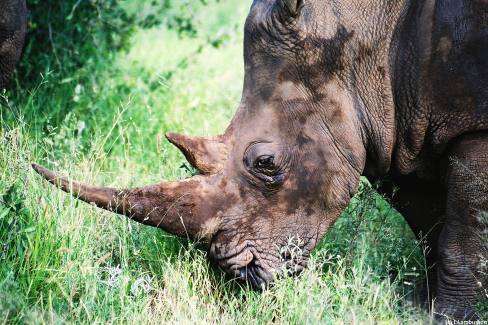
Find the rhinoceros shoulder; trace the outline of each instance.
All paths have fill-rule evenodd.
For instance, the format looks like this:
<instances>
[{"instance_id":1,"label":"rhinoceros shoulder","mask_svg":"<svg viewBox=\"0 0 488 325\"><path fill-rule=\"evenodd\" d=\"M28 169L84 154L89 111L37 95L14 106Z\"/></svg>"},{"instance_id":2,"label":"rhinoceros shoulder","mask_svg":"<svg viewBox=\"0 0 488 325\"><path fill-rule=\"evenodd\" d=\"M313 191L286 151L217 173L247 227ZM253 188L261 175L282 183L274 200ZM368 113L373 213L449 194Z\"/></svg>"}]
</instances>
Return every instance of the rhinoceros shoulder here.
<instances>
[{"instance_id":1,"label":"rhinoceros shoulder","mask_svg":"<svg viewBox=\"0 0 488 325\"><path fill-rule=\"evenodd\" d=\"M422 3L416 2L412 5L400 33L400 44L396 62L395 89L398 142L394 159L398 170L404 174L415 171L430 178L435 176L436 160L441 157L449 143L456 137L469 132L488 130L488 2L483 0L437 1L429 0Z\"/></svg>"}]
</instances>

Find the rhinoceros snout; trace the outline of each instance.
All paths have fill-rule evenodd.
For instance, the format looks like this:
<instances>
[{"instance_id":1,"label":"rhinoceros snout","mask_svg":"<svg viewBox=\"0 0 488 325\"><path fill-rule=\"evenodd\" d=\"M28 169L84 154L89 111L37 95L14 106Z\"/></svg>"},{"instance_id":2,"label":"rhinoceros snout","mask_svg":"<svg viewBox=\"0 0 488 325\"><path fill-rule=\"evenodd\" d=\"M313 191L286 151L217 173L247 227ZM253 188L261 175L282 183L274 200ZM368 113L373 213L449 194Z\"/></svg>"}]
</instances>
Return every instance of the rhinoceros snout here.
<instances>
[{"instance_id":1,"label":"rhinoceros snout","mask_svg":"<svg viewBox=\"0 0 488 325\"><path fill-rule=\"evenodd\" d=\"M214 240L210 247L210 258L222 269L231 276L240 281L249 283L256 289L260 290L271 287L277 278L284 276L298 276L305 269L309 255L309 251L310 241L305 242L301 241L299 245L283 244L280 249L271 249L267 250L263 247L257 247L253 241L244 241L238 244L230 243L226 241Z\"/></svg>"},{"instance_id":2,"label":"rhinoceros snout","mask_svg":"<svg viewBox=\"0 0 488 325\"><path fill-rule=\"evenodd\" d=\"M226 245L214 242L211 246L210 251L210 256L212 260L218 264L220 268L233 277L240 281L250 283L255 289L262 289L268 287L274 279L272 267L267 263L263 263L255 250L246 243L230 248Z\"/></svg>"},{"instance_id":3,"label":"rhinoceros snout","mask_svg":"<svg viewBox=\"0 0 488 325\"><path fill-rule=\"evenodd\" d=\"M272 286L276 280L283 276L288 276L295 277L302 273L305 267L305 261L295 261L289 260L283 261L271 269L264 268L258 259L252 261L247 265L236 272L239 280L250 283L255 289L263 290Z\"/></svg>"}]
</instances>

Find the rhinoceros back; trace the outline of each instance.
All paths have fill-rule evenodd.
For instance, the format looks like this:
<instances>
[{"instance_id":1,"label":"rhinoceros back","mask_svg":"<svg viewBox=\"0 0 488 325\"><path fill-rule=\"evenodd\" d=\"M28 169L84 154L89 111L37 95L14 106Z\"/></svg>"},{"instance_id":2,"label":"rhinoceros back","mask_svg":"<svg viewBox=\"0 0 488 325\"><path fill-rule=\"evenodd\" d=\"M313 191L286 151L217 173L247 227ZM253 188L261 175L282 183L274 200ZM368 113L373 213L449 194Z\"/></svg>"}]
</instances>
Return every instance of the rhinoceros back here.
<instances>
[{"instance_id":1,"label":"rhinoceros back","mask_svg":"<svg viewBox=\"0 0 488 325\"><path fill-rule=\"evenodd\" d=\"M0 0L0 88L4 87L11 76L16 64L20 57L24 41L26 30L26 12L27 14L25 0Z\"/></svg>"}]
</instances>

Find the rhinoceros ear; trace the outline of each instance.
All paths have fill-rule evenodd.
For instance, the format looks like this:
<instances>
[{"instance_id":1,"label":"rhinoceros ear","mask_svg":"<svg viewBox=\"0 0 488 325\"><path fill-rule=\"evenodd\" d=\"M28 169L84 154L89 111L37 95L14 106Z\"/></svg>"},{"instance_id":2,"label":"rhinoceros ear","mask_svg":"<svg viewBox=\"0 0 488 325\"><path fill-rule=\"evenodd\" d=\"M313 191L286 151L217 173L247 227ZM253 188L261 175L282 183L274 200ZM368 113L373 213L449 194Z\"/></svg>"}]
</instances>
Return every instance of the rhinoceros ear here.
<instances>
[{"instance_id":1,"label":"rhinoceros ear","mask_svg":"<svg viewBox=\"0 0 488 325\"><path fill-rule=\"evenodd\" d=\"M173 144L180 149L180 150L185 156L189 163L203 174L207 175L217 173L223 166L223 164L227 158L227 154L226 145L221 137L193 137L170 132L166 134L166 138Z\"/></svg>"},{"instance_id":2,"label":"rhinoceros ear","mask_svg":"<svg viewBox=\"0 0 488 325\"><path fill-rule=\"evenodd\" d=\"M284 7L292 17L296 17L298 16L303 5L304 0L280 0L280 1Z\"/></svg>"}]
</instances>

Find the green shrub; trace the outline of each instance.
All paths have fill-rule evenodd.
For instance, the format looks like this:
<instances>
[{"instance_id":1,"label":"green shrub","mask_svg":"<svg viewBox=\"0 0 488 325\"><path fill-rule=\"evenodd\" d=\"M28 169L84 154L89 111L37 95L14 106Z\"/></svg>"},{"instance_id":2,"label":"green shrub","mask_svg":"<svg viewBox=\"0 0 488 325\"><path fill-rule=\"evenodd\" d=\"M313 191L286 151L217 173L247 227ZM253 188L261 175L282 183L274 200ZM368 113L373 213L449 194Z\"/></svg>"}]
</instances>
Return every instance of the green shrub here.
<instances>
[{"instance_id":1,"label":"green shrub","mask_svg":"<svg viewBox=\"0 0 488 325\"><path fill-rule=\"evenodd\" d=\"M103 61L112 54L124 49L128 49L131 37L137 27L148 28L164 23L169 27L175 29L182 35L195 36L197 32L193 23L192 2L184 1L145 1L131 2L116 0L68 0L64 1L48 0L27 0L30 13L28 38L24 53L24 59L21 65L19 75L23 83L38 80L39 73L46 73L53 70L60 74L64 74L75 71L88 62L92 62L98 59ZM198 2L206 4L204 0Z\"/></svg>"},{"instance_id":2,"label":"green shrub","mask_svg":"<svg viewBox=\"0 0 488 325\"><path fill-rule=\"evenodd\" d=\"M28 26L28 33L22 59L17 70L17 86L7 94L11 101L20 105L7 105L0 100L5 122L12 121L22 116L32 127L33 131L47 131L46 126L55 127L65 120L68 114L76 110L82 103L85 107L83 113L91 114L90 104L77 102L77 92L84 90L87 98L97 98L99 86L98 81L114 73L114 62L120 53L128 50L135 31L142 28L151 28L161 24L176 31L180 37L196 37L197 29L194 24L194 14L197 6L206 5L205 0L178 1L168 0L154 1L150 0L132 1L110 0L26 0L29 11ZM28 111L29 105L21 105L31 99L25 96L25 90L35 93L42 87L44 92L51 94L50 98L44 98L45 102L31 106L42 107L42 111ZM117 84L117 90L125 97L130 96L130 89Z\"/></svg>"},{"instance_id":3,"label":"green shrub","mask_svg":"<svg viewBox=\"0 0 488 325\"><path fill-rule=\"evenodd\" d=\"M112 52L127 48L131 36L135 28L133 16L128 15L118 0L92 0L88 1L72 0L63 1L47 0L29 0L27 2L30 13L29 22L29 30L27 42L24 52L24 57L19 70L19 76L24 86L26 82L37 81L40 73L47 74L49 70L66 76L66 72L72 72L80 68L87 62L106 57L108 52Z\"/></svg>"}]
</instances>

